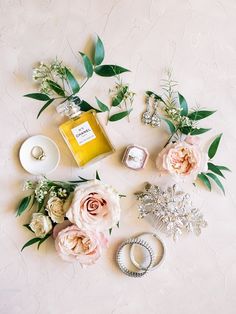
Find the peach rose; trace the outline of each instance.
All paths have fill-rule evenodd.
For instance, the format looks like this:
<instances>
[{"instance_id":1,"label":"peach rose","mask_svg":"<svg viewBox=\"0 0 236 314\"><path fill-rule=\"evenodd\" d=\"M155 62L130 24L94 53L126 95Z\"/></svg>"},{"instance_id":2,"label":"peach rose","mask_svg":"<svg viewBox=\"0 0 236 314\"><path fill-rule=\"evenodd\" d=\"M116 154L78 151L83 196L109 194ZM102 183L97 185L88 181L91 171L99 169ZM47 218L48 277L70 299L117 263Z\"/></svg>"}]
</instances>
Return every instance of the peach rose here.
<instances>
[{"instance_id":1,"label":"peach rose","mask_svg":"<svg viewBox=\"0 0 236 314\"><path fill-rule=\"evenodd\" d=\"M31 221L29 225L29 226L34 233L35 233L36 237L44 238L52 229L52 223L49 217L41 213L33 213Z\"/></svg>"},{"instance_id":2,"label":"peach rose","mask_svg":"<svg viewBox=\"0 0 236 314\"><path fill-rule=\"evenodd\" d=\"M94 264L100 257L102 252L103 248L107 247L108 240L103 233L84 230L82 230L75 225L70 225L58 232L55 241L55 246L58 253L61 258L66 261L73 262L78 261L82 266Z\"/></svg>"},{"instance_id":3,"label":"peach rose","mask_svg":"<svg viewBox=\"0 0 236 314\"><path fill-rule=\"evenodd\" d=\"M62 223L64 220L65 215L69 207L71 201L69 197L65 200L58 198L60 197L54 196L50 198L49 199L47 203L46 208L46 209L48 212L49 217L51 218L53 222L58 223Z\"/></svg>"},{"instance_id":4,"label":"peach rose","mask_svg":"<svg viewBox=\"0 0 236 314\"><path fill-rule=\"evenodd\" d=\"M107 185L102 183L98 180L93 180L81 184L77 187L74 193L74 197L72 201L71 205L66 215L67 217L72 223L77 225L80 229L103 231L110 229L118 223L120 218L120 209L119 196L117 192L111 187Z\"/></svg>"},{"instance_id":5,"label":"peach rose","mask_svg":"<svg viewBox=\"0 0 236 314\"><path fill-rule=\"evenodd\" d=\"M156 163L157 167L161 174L168 174L176 176L180 176L184 177L192 175L196 177L198 173L199 173L205 169L207 161L207 155L203 153L198 145L188 137L187 141L183 141L174 143L169 143L159 154L157 158Z\"/></svg>"}]
</instances>

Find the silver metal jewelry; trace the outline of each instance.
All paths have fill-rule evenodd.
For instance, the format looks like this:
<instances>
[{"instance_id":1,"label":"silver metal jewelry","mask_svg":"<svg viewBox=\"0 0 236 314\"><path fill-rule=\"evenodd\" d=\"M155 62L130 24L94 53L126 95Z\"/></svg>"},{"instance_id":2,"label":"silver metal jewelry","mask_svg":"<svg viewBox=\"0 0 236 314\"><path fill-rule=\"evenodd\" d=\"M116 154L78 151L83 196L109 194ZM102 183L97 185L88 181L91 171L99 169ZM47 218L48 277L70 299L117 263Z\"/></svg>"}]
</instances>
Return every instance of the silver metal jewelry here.
<instances>
[{"instance_id":1,"label":"silver metal jewelry","mask_svg":"<svg viewBox=\"0 0 236 314\"><path fill-rule=\"evenodd\" d=\"M43 149L41 148L43 147L38 146L34 146L31 151L31 155L34 159L39 160L40 160L40 161L45 159L46 157L46 155Z\"/></svg>"},{"instance_id":2,"label":"silver metal jewelry","mask_svg":"<svg viewBox=\"0 0 236 314\"><path fill-rule=\"evenodd\" d=\"M150 109L150 96L148 95L146 95L145 104L146 102L146 110L142 115L142 122L146 125L151 124L152 119L152 115Z\"/></svg>"},{"instance_id":3,"label":"silver metal jewelry","mask_svg":"<svg viewBox=\"0 0 236 314\"><path fill-rule=\"evenodd\" d=\"M157 241L161 248L160 252L155 252L155 250L153 250L154 252L153 262L151 267L150 270L154 270L158 267L160 266L160 265L163 261L165 254L165 247L163 242L157 235L157 234L149 232L145 232L136 237L139 239L142 239L142 237L147 236L154 237ZM142 270L145 268L137 262L135 258L134 252L135 248L135 244L132 244L131 246L130 253L130 257L131 261L138 269ZM146 260L145 261L146 263Z\"/></svg>"},{"instance_id":4,"label":"silver metal jewelry","mask_svg":"<svg viewBox=\"0 0 236 314\"><path fill-rule=\"evenodd\" d=\"M165 232L167 236L171 236L176 241L183 232L192 232L197 235L200 235L202 229L208 225L199 209L193 206L191 199L189 194L177 189L176 185L170 186L166 190L162 190L159 186L147 184L143 192L136 193L137 198L140 202L138 207L139 209L140 218L149 217L155 228Z\"/></svg>"},{"instance_id":5,"label":"silver metal jewelry","mask_svg":"<svg viewBox=\"0 0 236 314\"><path fill-rule=\"evenodd\" d=\"M153 250L149 244L145 241L141 239L136 238L132 238L123 242L119 247L116 254L116 260L119 267L122 272L126 275L130 277L137 278L139 278L143 276L148 272L152 265L154 255ZM127 268L127 267L124 263L122 256L122 253L125 246L131 246L132 244L136 244L141 246L146 249L149 254L150 259L148 263L147 267L141 270L136 267L137 269L137 271L133 271Z\"/></svg>"},{"instance_id":6,"label":"silver metal jewelry","mask_svg":"<svg viewBox=\"0 0 236 314\"><path fill-rule=\"evenodd\" d=\"M161 120L158 113L158 101L155 97L154 95L154 102L153 106L154 108L154 112L151 118L151 126L154 127L160 127L161 121Z\"/></svg>"}]
</instances>

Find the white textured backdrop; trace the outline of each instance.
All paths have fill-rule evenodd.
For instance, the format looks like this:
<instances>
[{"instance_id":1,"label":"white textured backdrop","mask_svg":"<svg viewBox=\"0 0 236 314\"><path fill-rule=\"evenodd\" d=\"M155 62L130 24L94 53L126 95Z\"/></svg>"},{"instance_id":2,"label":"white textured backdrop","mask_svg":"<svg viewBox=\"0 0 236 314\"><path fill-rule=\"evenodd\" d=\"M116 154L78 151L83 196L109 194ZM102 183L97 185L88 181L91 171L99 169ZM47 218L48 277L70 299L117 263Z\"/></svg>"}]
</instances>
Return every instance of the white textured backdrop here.
<instances>
[{"instance_id":1,"label":"white textured backdrop","mask_svg":"<svg viewBox=\"0 0 236 314\"><path fill-rule=\"evenodd\" d=\"M120 0L116 1L100 0L72 1L50 0L0 0L0 172L0 314L7 314L79 314L190 314L234 314L236 310L236 207L235 180L236 140L235 130L236 106L236 0L217 0ZM154 160L159 148L164 144L168 136L164 127L160 130L143 127L140 122L140 115L144 108L143 95L146 89L157 90L166 66L172 67L174 76L180 83L179 88L192 106L199 104L213 110L217 108L217 113L208 119L208 126L215 129L201 137L208 141L221 132L225 132L216 162L226 164L234 171L226 181L226 198L216 188L211 194L203 189L193 190L194 197L204 213L209 225L199 238L189 236L176 243L164 237L167 249L166 260L160 268L143 279L133 279L123 276L114 263L115 250L120 241L139 232L152 230L148 224L137 219L136 203L133 193L141 188L144 181L159 182L155 171ZM50 241L42 246L40 252L32 247L21 253L20 249L29 237L29 232L21 228L24 218L16 219L14 210L20 197L22 181L30 177L21 167L18 160L18 149L23 140L33 134L44 134L53 138L60 147L62 154L61 166L50 177L60 179L75 179L78 174L89 177L98 169L101 177L128 197L122 201L122 216L120 229L114 230L110 248L96 265L83 270L78 266L65 263L58 258ZM78 66L73 53L79 50L88 52L97 32L103 40L106 50L106 61L119 64L133 71L124 76L137 93L131 123L124 121L108 125L107 129L117 149L115 154L83 172L79 171L56 128L60 120L52 109L44 113L39 120L35 119L40 105L21 96L34 90L31 79L31 69L36 62L58 56L73 68ZM120 160L124 147L131 142L146 146L152 155L146 170L136 173L122 167ZM94 102L95 95L104 101L108 101L107 90L112 83L111 79L96 78L83 91L84 98Z\"/></svg>"}]
</instances>

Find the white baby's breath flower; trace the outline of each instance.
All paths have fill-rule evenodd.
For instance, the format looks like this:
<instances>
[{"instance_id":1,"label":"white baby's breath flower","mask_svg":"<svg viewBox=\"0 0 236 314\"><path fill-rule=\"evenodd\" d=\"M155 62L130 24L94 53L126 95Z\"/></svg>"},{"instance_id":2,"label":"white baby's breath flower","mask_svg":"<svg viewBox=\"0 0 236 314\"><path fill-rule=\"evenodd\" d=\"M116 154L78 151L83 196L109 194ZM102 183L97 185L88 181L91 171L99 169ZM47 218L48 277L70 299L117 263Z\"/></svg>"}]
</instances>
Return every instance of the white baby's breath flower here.
<instances>
[{"instance_id":1,"label":"white baby's breath flower","mask_svg":"<svg viewBox=\"0 0 236 314\"><path fill-rule=\"evenodd\" d=\"M29 181L26 181L24 182L23 191L30 190L34 189L34 182L27 180Z\"/></svg>"},{"instance_id":2,"label":"white baby's breath flower","mask_svg":"<svg viewBox=\"0 0 236 314\"><path fill-rule=\"evenodd\" d=\"M49 217L41 213L33 213L32 218L32 219L29 226L30 226L31 230L35 233L36 236L40 238L44 238L52 229L52 223Z\"/></svg>"},{"instance_id":3,"label":"white baby's breath flower","mask_svg":"<svg viewBox=\"0 0 236 314\"><path fill-rule=\"evenodd\" d=\"M44 180L40 180L37 185L35 189L35 196L36 200L40 203L44 200L45 196L47 195L49 190L48 181Z\"/></svg>"},{"instance_id":4,"label":"white baby's breath flower","mask_svg":"<svg viewBox=\"0 0 236 314\"><path fill-rule=\"evenodd\" d=\"M59 197L63 198L67 197L68 194L67 193L66 189L59 188L57 193Z\"/></svg>"}]
</instances>

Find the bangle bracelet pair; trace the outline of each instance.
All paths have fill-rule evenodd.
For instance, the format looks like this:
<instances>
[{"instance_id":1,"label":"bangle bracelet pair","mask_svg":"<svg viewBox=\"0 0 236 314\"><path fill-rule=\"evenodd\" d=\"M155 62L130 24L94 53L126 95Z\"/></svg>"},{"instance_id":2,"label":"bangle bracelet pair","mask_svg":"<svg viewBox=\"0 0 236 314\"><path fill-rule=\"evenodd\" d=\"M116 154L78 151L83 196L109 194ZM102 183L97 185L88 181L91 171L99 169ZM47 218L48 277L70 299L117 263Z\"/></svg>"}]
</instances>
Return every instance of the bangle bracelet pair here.
<instances>
[{"instance_id":1,"label":"bangle bracelet pair","mask_svg":"<svg viewBox=\"0 0 236 314\"><path fill-rule=\"evenodd\" d=\"M161 263L164 257L165 253L165 248L163 243L156 234L152 233L144 233L134 238L129 239L123 242L119 247L116 254L116 260L119 267L122 272L128 276L135 278L139 278L145 275L151 270L156 269ZM143 264L142 265L136 260L135 255L135 247L137 246L142 247L147 255ZM154 237L157 242L160 248L160 254L155 254L152 246L146 241L143 239L148 236L149 237ZM135 268L135 270L131 270L131 267L127 266L128 263L125 262L124 251L127 246L129 247L129 257L130 261Z\"/></svg>"}]
</instances>

